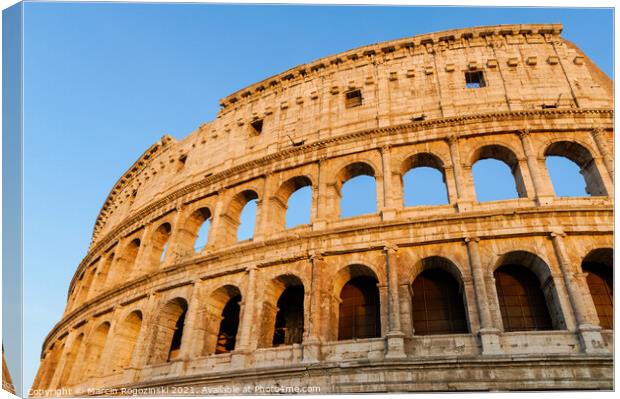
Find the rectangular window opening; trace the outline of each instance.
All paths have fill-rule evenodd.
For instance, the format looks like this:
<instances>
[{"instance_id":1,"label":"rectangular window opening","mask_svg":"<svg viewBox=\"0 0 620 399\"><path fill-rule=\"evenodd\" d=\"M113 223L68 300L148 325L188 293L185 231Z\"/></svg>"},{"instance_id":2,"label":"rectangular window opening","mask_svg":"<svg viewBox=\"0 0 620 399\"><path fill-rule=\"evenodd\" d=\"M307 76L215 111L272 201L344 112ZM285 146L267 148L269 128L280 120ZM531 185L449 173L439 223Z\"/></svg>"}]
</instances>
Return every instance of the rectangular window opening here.
<instances>
[{"instance_id":1,"label":"rectangular window opening","mask_svg":"<svg viewBox=\"0 0 620 399\"><path fill-rule=\"evenodd\" d=\"M362 105L362 97L361 90L358 89L356 90L349 91L345 93L345 102L346 108L350 108Z\"/></svg>"},{"instance_id":2,"label":"rectangular window opening","mask_svg":"<svg viewBox=\"0 0 620 399\"><path fill-rule=\"evenodd\" d=\"M482 71L474 71L472 72L465 72L466 86L468 88L481 88L486 86L484 78L483 73Z\"/></svg>"},{"instance_id":3,"label":"rectangular window opening","mask_svg":"<svg viewBox=\"0 0 620 399\"><path fill-rule=\"evenodd\" d=\"M254 134L259 135L262 133L263 127L263 119L259 119L254 121L250 123L253 132Z\"/></svg>"}]
</instances>

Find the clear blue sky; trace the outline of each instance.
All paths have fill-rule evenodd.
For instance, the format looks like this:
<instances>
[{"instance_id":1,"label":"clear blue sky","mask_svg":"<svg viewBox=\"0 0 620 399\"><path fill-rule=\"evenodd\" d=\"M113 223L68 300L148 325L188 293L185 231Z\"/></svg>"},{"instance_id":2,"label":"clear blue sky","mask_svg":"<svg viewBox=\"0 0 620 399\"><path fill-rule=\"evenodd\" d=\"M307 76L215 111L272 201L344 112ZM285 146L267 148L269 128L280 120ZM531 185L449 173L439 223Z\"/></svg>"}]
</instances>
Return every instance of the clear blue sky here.
<instances>
[{"instance_id":1,"label":"clear blue sky","mask_svg":"<svg viewBox=\"0 0 620 399\"><path fill-rule=\"evenodd\" d=\"M301 63L366 44L424 33L468 26L514 23L564 23L564 37L579 45L608 75L612 75L613 14L611 10L557 9L302 6L218 6L208 5L27 3L25 9L25 317L25 389L29 388L36 372L42 340L60 318L65 305L68 285L77 266L87 250L96 216L111 187L144 150L166 133L181 139L201 124L214 118L218 110L218 100L236 90Z\"/></svg>"}]
</instances>

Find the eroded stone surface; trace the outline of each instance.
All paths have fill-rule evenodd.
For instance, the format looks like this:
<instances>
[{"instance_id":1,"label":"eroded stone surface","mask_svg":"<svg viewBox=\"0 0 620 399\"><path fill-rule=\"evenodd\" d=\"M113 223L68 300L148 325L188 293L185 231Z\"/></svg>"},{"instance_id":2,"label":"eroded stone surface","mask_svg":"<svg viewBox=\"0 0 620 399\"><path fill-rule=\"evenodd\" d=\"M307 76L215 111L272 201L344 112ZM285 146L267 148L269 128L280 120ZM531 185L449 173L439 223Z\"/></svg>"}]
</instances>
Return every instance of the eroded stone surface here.
<instances>
[{"instance_id":1,"label":"eroded stone surface","mask_svg":"<svg viewBox=\"0 0 620 399\"><path fill-rule=\"evenodd\" d=\"M167 135L147 150L115 185L98 216L89 253L80 264L71 285L66 312L43 344L42 361L33 389L70 388L75 395L103 393L92 388L160 389L164 394L260 393L255 386L317 386L321 393L346 392L571 389L612 389L612 330L601 329L582 266L584 259L605 263L605 250L613 247L613 103L611 82L580 50L560 37L561 25L507 25L447 31L363 47L296 67L224 98L219 116L179 142ZM464 299L467 334L416 335L411 286L418 275L435 266L447 270L458 282ZM533 272L541 284L553 331L505 331L493 272L507 263L518 263ZM378 285L380 335L374 338L338 340L340 292L348 280L371 275ZM480 203L476 199L470 168L478 159L497 158L511 166L519 195L518 199ZM415 166L432 166L443 172L449 200L447 205L403 207L402 175ZM271 348L279 299L287 287L304 286L302 341ZM375 176L378 213L340 219L340 190L345 180L360 174ZM556 198L545 164L546 155L567 156L581 167L590 197ZM297 189L309 184L313 193L310 225L284 229L287 198ZM239 320L234 351L218 354L220 328L227 304L240 298ZM254 239L236 242L236 232L242 207L253 198L259 201ZM204 220L212 220L207 245L195 253L195 237ZM172 344L180 316L184 321L181 341ZM478 88L466 88L466 80L478 80Z\"/></svg>"}]
</instances>

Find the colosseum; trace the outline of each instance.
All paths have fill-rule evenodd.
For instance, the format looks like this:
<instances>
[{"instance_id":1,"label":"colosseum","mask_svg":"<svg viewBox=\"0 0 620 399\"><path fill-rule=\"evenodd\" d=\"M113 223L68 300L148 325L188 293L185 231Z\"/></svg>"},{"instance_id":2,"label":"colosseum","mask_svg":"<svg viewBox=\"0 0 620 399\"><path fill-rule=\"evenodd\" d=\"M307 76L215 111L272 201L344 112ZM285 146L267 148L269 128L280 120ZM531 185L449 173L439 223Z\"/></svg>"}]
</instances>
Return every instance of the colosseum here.
<instances>
[{"instance_id":1,"label":"colosseum","mask_svg":"<svg viewBox=\"0 0 620 399\"><path fill-rule=\"evenodd\" d=\"M560 24L479 26L405 38L358 48L300 65L222 98L218 116L180 141L166 135L145 151L112 188L96 220L90 248L71 280L66 311L43 342L40 367L33 385L34 395L185 394L296 392L321 393L496 390L613 389L613 83L577 46L562 38ZM506 163L512 172L518 198L498 201L477 201L471 166L488 158ZM418 166L440 171L448 197L444 205L405 206L402 176ZM346 181L361 175L373 177L377 212L349 217L340 215ZM545 161L548 156L564 157L578 165L587 197L556 196ZM309 223L287 228L286 215L290 195L308 186L312 192ZM237 240L241 211L251 202L258 204L252 238ZM202 227L209 226L206 243L196 242Z\"/></svg>"}]
</instances>

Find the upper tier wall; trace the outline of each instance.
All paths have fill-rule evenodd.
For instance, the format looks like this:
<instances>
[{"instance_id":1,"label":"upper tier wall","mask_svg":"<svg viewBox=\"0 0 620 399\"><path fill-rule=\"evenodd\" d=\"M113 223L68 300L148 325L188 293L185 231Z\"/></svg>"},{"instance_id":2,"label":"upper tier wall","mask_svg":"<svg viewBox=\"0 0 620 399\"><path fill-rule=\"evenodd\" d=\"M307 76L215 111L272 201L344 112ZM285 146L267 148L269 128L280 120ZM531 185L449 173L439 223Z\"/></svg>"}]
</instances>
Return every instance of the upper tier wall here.
<instances>
[{"instance_id":1,"label":"upper tier wall","mask_svg":"<svg viewBox=\"0 0 620 399\"><path fill-rule=\"evenodd\" d=\"M613 108L612 83L576 46L560 37L561 25L505 25L448 31L385 42L352 50L297 67L236 92L221 101L222 109L215 120L202 126L180 142L166 136L149 148L119 180L108 197L96 221L92 243L96 243L131 214L174 191L240 164L273 154L303 142L307 144L351 132L397 125L421 119L429 120L482 113L550 108ZM466 72L481 72L484 83L478 88L466 88ZM347 92L360 90L361 104L347 107Z\"/></svg>"}]
</instances>

